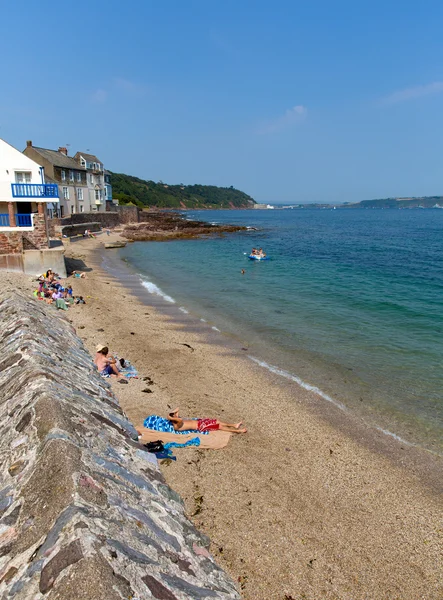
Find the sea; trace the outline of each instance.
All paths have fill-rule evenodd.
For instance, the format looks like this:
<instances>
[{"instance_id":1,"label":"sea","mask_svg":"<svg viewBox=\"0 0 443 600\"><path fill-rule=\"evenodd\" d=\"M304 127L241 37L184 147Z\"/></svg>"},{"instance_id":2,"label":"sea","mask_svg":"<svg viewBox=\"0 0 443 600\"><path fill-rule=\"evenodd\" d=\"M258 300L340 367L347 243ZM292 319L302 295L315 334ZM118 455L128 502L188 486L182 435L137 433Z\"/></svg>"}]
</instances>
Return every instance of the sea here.
<instances>
[{"instance_id":1,"label":"sea","mask_svg":"<svg viewBox=\"0 0 443 600\"><path fill-rule=\"evenodd\" d=\"M247 226L246 232L167 242L136 242L119 251L127 265L158 306L174 312L191 325L197 322L223 339L237 344L251 361L278 376L312 390L326 403L333 403L338 409L355 414L369 425L406 443L443 456L443 210L309 209L277 209L273 210L224 210L186 211L183 218ZM247 259L252 247L262 247L270 259L259 262Z\"/></svg>"}]
</instances>

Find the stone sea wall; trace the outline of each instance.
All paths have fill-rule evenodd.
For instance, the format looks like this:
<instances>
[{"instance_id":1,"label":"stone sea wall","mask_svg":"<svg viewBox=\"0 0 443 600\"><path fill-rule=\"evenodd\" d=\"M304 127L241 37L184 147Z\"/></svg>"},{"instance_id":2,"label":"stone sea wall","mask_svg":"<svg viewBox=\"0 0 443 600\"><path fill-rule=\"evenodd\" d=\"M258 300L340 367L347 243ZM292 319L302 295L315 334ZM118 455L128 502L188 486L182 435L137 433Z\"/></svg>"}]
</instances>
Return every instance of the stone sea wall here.
<instances>
[{"instance_id":1,"label":"stone sea wall","mask_svg":"<svg viewBox=\"0 0 443 600\"><path fill-rule=\"evenodd\" d=\"M197 531L185 515L180 497L166 485L155 459L136 440L138 435L123 413L109 385L96 373L90 356L68 321L48 306L16 293L5 291L0 296L0 598L22 600L46 598L52 600L143 600L151 597L160 600L202 599L206 598L235 599L240 597L232 581L216 564L207 549L209 540Z\"/></svg>"}]
</instances>

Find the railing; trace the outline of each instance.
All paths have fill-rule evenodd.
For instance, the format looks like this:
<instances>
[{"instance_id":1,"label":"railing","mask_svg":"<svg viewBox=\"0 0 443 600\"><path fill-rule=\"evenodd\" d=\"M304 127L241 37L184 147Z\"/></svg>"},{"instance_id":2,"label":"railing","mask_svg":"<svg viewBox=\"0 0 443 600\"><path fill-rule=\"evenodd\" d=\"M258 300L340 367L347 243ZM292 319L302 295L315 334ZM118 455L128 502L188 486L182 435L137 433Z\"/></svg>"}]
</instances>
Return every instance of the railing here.
<instances>
[{"instance_id":1,"label":"railing","mask_svg":"<svg viewBox=\"0 0 443 600\"><path fill-rule=\"evenodd\" d=\"M31 214L15 214L16 222L16 226L19 227L32 227L32 218Z\"/></svg>"},{"instance_id":2,"label":"railing","mask_svg":"<svg viewBox=\"0 0 443 600\"><path fill-rule=\"evenodd\" d=\"M33 227L32 214L27 214L17 213L15 216L16 223L16 227ZM10 221L9 214L0 214L0 227L10 227Z\"/></svg>"},{"instance_id":3,"label":"railing","mask_svg":"<svg viewBox=\"0 0 443 600\"><path fill-rule=\"evenodd\" d=\"M56 184L33 184L11 183L12 192L12 196L16 198L59 198L58 185Z\"/></svg>"}]
</instances>

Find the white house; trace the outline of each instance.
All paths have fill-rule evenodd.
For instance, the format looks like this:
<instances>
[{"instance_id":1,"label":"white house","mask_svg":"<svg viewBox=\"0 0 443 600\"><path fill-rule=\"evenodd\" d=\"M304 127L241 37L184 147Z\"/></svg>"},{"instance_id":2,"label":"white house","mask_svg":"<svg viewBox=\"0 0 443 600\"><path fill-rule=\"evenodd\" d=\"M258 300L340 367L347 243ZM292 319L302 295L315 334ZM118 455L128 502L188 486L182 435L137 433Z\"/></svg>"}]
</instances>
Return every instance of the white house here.
<instances>
[{"instance_id":1,"label":"white house","mask_svg":"<svg viewBox=\"0 0 443 600\"><path fill-rule=\"evenodd\" d=\"M49 250L49 243L47 225L46 204L59 202L58 185L45 183L43 168L31 159L0 138L0 268L11 270L22 270L26 272L33 272L31 263L37 265L44 264L44 258L40 252ZM25 251L37 251L38 256L30 254L24 257Z\"/></svg>"},{"instance_id":2,"label":"white house","mask_svg":"<svg viewBox=\"0 0 443 600\"><path fill-rule=\"evenodd\" d=\"M92 211L105 212L106 210L106 202L105 171L104 167L100 160L94 155L83 152L78 152L73 156L74 160L78 162L82 168L85 168L87 172L87 181L90 207Z\"/></svg>"}]
</instances>

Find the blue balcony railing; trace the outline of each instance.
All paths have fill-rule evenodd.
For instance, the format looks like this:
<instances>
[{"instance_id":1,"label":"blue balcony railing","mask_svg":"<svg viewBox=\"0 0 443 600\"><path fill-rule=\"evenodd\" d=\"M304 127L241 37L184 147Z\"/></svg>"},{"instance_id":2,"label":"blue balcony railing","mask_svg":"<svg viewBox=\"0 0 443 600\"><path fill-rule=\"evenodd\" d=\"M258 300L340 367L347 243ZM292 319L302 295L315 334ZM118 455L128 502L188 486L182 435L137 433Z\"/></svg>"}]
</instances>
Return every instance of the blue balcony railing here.
<instances>
[{"instance_id":1,"label":"blue balcony railing","mask_svg":"<svg viewBox=\"0 0 443 600\"><path fill-rule=\"evenodd\" d=\"M15 214L16 222L16 226L19 227L32 227L32 219L31 214Z\"/></svg>"},{"instance_id":2,"label":"blue balcony railing","mask_svg":"<svg viewBox=\"0 0 443 600\"><path fill-rule=\"evenodd\" d=\"M31 214L26 214L16 213L15 216L16 223L16 227L31 227L33 226ZM10 223L9 214L0 214L0 227L10 227Z\"/></svg>"},{"instance_id":3,"label":"blue balcony railing","mask_svg":"<svg viewBox=\"0 0 443 600\"><path fill-rule=\"evenodd\" d=\"M33 184L11 183L12 193L13 198L59 198L58 185L56 184Z\"/></svg>"}]
</instances>

